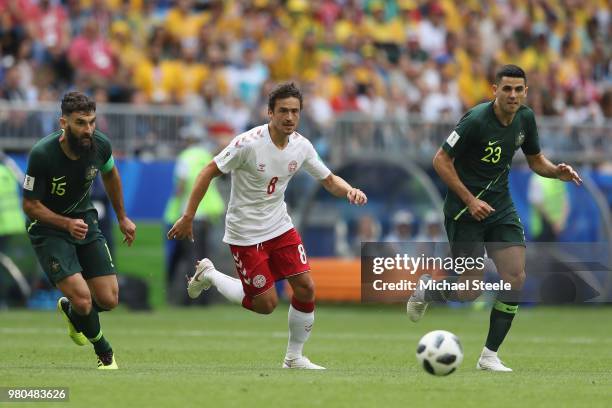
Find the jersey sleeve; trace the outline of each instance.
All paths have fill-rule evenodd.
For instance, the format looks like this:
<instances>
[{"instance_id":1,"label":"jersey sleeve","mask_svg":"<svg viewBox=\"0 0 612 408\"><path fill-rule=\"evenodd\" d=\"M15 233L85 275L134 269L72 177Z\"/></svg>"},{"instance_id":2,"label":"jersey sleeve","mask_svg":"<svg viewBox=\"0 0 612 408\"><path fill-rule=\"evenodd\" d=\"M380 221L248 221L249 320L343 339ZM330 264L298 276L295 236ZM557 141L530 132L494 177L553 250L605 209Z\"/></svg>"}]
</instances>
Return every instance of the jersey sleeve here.
<instances>
[{"instance_id":1,"label":"jersey sleeve","mask_svg":"<svg viewBox=\"0 0 612 408\"><path fill-rule=\"evenodd\" d=\"M442 149L449 154L452 158L459 156L464 153L469 146L472 136L478 128L478 124L477 120L472 113L472 111L468 111L460 120L453 131L442 145Z\"/></svg>"},{"instance_id":2,"label":"jersey sleeve","mask_svg":"<svg viewBox=\"0 0 612 408\"><path fill-rule=\"evenodd\" d=\"M305 159L302 165L304 169L314 178L318 180L322 180L331 174L331 172L327 166L323 162L320 158L318 154L310 142L311 141L305 140L305 146L306 154Z\"/></svg>"},{"instance_id":3,"label":"jersey sleeve","mask_svg":"<svg viewBox=\"0 0 612 408\"><path fill-rule=\"evenodd\" d=\"M98 131L97 136L99 136L99 143L98 147L99 151L99 155L102 164L100 165L99 169L102 173L106 173L110 171L114 166L114 159L112 155L112 147L110 141L107 136Z\"/></svg>"},{"instance_id":4,"label":"jersey sleeve","mask_svg":"<svg viewBox=\"0 0 612 408\"><path fill-rule=\"evenodd\" d=\"M44 197L47 190L47 185L45 168L46 162L44 153L35 148L31 152L29 158L25 177L23 183L23 194L24 198L35 200L42 200Z\"/></svg>"},{"instance_id":5,"label":"jersey sleeve","mask_svg":"<svg viewBox=\"0 0 612 408\"><path fill-rule=\"evenodd\" d=\"M241 136L239 135L232 140L229 145L224 148L218 155L213 158L220 171L226 174L238 168L243 162L246 155L247 146L244 143Z\"/></svg>"},{"instance_id":6,"label":"jersey sleeve","mask_svg":"<svg viewBox=\"0 0 612 408\"><path fill-rule=\"evenodd\" d=\"M525 133L525 140L521 147L525 155L535 155L541 152L539 141L539 137L534 113L530 108L526 115L526 119L524 125Z\"/></svg>"}]
</instances>

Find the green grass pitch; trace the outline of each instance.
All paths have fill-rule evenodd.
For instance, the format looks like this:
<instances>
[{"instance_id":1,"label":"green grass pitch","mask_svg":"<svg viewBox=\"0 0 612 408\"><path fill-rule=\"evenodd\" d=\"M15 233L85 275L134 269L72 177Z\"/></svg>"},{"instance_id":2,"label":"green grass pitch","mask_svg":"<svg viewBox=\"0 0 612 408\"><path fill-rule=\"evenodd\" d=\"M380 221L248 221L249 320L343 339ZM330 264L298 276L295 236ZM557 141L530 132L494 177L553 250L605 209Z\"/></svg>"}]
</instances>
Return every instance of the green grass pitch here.
<instances>
[{"instance_id":1,"label":"green grass pitch","mask_svg":"<svg viewBox=\"0 0 612 408\"><path fill-rule=\"evenodd\" d=\"M482 347L488 324L488 312L469 309L433 308L420 324L411 324L400 305L391 307L319 305L315 326L305 352L313 361L329 368L324 372L309 372L280 369L286 345L286 305L281 305L271 316L259 316L235 306L224 305L206 308L168 309L151 313L136 313L120 310L102 315L103 329L114 347L121 370L114 372L100 372L95 369L95 357L90 346L78 348L67 338L61 317L54 312L13 311L0 313L0 386L66 386L70 388L70 405L82 407L148 407L152 406L245 407L527 407L565 407L570 406L609 407L612 403L612 340L610 336L612 308L521 308L500 355L515 373L480 372L475 369L476 359ZM447 377L432 377L418 366L414 356L417 340L432 329L446 329L458 334L465 351L464 363L457 372ZM22 404L18 406L45 406L49 403Z\"/></svg>"}]
</instances>

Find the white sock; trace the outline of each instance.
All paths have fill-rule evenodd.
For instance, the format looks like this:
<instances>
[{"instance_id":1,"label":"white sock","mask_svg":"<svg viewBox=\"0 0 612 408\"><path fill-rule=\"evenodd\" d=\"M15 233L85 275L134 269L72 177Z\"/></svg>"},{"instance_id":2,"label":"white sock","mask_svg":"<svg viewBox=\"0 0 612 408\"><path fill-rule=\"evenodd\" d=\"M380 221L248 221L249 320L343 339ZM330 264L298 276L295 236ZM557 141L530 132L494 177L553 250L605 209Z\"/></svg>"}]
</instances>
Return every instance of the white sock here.
<instances>
[{"instance_id":1,"label":"white sock","mask_svg":"<svg viewBox=\"0 0 612 408\"><path fill-rule=\"evenodd\" d=\"M497 356L497 352L489 349L485 346L481 354L482 357L495 357Z\"/></svg>"},{"instance_id":2,"label":"white sock","mask_svg":"<svg viewBox=\"0 0 612 408\"><path fill-rule=\"evenodd\" d=\"M288 313L289 337L286 355L286 359L294 359L302 356L303 347L310 335L314 321L314 312L306 313L299 311L290 305Z\"/></svg>"},{"instance_id":3,"label":"white sock","mask_svg":"<svg viewBox=\"0 0 612 408\"><path fill-rule=\"evenodd\" d=\"M243 289L242 283L239 279L231 277L221 272L215 270L209 274L212 281L212 283L223 296L231 302L240 304L245 296Z\"/></svg>"}]
</instances>

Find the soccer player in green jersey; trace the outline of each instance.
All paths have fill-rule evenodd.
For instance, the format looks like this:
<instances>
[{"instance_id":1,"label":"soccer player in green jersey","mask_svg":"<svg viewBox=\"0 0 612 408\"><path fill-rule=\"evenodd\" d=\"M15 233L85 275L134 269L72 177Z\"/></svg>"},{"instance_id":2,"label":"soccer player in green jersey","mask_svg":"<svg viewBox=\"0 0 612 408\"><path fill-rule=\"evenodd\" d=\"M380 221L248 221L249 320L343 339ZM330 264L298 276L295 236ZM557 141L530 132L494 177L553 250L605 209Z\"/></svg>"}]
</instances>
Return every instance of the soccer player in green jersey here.
<instances>
[{"instance_id":1,"label":"soccer player in green jersey","mask_svg":"<svg viewBox=\"0 0 612 408\"><path fill-rule=\"evenodd\" d=\"M118 285L113 262L104 237L98 227L98 215L90 199L90 188L99 170L105 187L115 211L124 240L130 247L135 238L136 225L127 217L123 204L121 180L113 159L111 145L108 137L96 129L96 103L83 94L78 92L70 92L62 99L60 123L61 129L38 141L31 150L23 186L23 209L27 217L27 232L42 267L49 279L65 295L58 300L58 309L67 323L70 337L78 345L92 344L97 355L99 369L118 369L111 346L102 333L98 313L116 308L118 301Z\"/></svg>"},{"instance_id":2,"label":"soccer player in green jersey","mask_svg":"<svg viewBox=\"0 0 612 408\"><path fill-rule=\"evenodd\" d=\"M552 164L540 151L537 129L533 111L523 104L527 95L527 80L524 71L516 65L505 65L496 74L493 92L495 97L493 101L477 105L466 113L433 158L434 168L448 188L444 209L445 225L453 257L483 257L486 249L496 266L502 280L511 284L511 290L500 291L491 312L489 330L485 346L477 364L478 369L496 371L513 371L501 362L496 353L509 330L518 309L519 294L525 279L525 244L523 228L510 195L508 184L508 175L515 152L520 148L526 156L529 167L536 173L544 177L581 183L579 175L567 164ZM419 284L407 303L407 311L412 321L419 321L430 302L451 300L458 301L474 300L481 293L476 290L460 291L452 289L438 290ZM470 270L455 278L447 278L447 282L460 282L473 289L472 282L482 278L483 270ZM432 280L430 275L422 275L420 283Z\"/></svg>"}]
</instances>

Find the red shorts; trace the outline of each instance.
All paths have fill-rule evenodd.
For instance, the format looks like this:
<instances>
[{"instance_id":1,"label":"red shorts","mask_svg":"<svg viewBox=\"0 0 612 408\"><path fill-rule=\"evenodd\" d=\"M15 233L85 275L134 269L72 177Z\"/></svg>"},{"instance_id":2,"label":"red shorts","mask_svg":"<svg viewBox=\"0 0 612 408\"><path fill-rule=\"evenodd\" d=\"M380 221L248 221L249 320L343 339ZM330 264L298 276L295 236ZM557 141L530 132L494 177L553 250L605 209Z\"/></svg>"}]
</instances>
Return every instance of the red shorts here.
<instances>
[{"instance_id":1,"label":"red shorts","mask_svg":"<svg viewBox=\"0 0 612 408\"><path fill-rule=\"evenodd\" d=\"M275 281L283 279L306 272L310 270L304 247L300 236L296 230L293 228L281 235L257 245L245 246L229 245L236 265L238 275L242 282L246 296L253 297L264 292L274 285Z\"/></svg>"}]
</instances>

